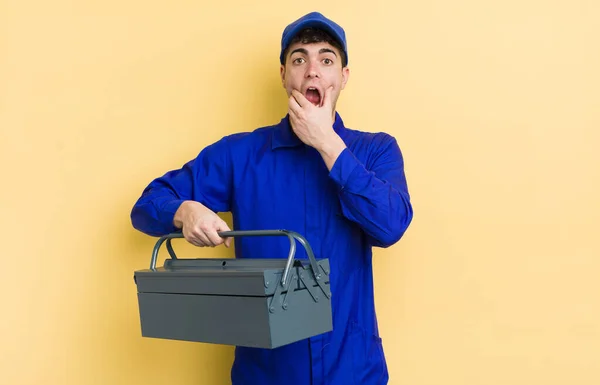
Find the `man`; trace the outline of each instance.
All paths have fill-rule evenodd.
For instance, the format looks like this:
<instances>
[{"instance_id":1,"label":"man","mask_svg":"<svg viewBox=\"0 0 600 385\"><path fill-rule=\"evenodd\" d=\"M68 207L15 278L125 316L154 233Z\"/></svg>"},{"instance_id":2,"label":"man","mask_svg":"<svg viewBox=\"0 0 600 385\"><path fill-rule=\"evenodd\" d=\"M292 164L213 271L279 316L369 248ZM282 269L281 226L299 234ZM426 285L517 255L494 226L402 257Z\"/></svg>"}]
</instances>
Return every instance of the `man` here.
<instances>
[{"instance_id":1,"label":"man","mask_svg":"<svg viewBox=\"0 0 600 385\"><path fill-rule=\"evenodd\" d=\"M281 42L281 79L289 99L288 114L277 124L227 136L203 149L195 159L151 182L133 208L131 216L133 226L146 234L157 236L181 230L186 240L197 246L230 246L231 239L222 239L216 232L231 230L215 213L232 211L234 230L285 229L295 231L305 236L318 258L329 258L332 299L333 331L272 350L237 347L231 372L232 384L289 385L352 385L380 385L388 382L388 373L377 325L374 303L372 269L372 247L388 247L400 239L411 222L413 214L403 168L403 159L396 140L388 134L363 132L346 128L336 109L336 102L349 77L347 44L344 29L319 13L313 12L304 16L285 28ZM284 237L236 237L236 258L287 257L290 242ZM307 258L304 248L297 248L297 258Z\"/></svg>"}]
</instances>

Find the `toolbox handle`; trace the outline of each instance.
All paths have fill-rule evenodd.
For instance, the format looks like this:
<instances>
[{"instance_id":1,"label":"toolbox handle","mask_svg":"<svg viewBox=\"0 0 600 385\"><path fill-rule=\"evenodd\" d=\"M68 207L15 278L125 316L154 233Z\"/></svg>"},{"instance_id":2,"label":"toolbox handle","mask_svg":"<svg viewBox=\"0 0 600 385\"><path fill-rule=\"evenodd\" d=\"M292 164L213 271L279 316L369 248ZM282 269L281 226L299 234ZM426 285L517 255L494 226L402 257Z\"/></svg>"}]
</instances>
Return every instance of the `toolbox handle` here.
<instances>
[{"instance_id":1,"label":"toolbox handle","mask_svg":"<svg viewBox=\"0 0 600 385\"><path fill-rule=\"evenodd\" d=\"M319 281L322 276L312 250L308 242L303 236L296 232L287 230L240 230L236 231L229 231L217 232L223 238L227 237L246 236L287 236L290 241L290 249L285 269L282 278L281 283L285 288L288 282L289 274L293 263L296 247L295 239L301 243L306 250L315 279ZM150 267L151 271L155 269L159 249L162 244L167 241L168 250L171 257L175 259L177 258L174 252L170 246L170 240L174 238L185 238L181 232L167 234L160 237L155 246L153 252Z\"/></svg>"},{"instance_id":2,"label":"toolbox handle","mask_svg":"<svg viewBox=\"0 0 600 385\"><path fill-rule=\"evenodd\" d=\"M305 249L314 275L317 281L321 279L321 274L313 252L307 240L300 234L294 231L279 229L281 230L244 230L217 232L222 237L249 236L287 236L290 241L290 249L286 265L281 282L285 288L289 277L289 273L293 264L296 246L295 240L301 243Z\"/></svg>"},{"instance_id":3,"label":"toolbox handle","mask_svg":"<svg viewBox=\"0 0 600 385\"><path fill-rule=\"evenodd\" d=\"M162 244L167 240L167 248L170 255L172 259L177 259L176 255L171 245L171 239L180 238L184 238L183 233L171 233L160 237L156 243L153 250L150 267L151 270L155 270L158 256L158 252Z\"/></svg>"}]
</instances>

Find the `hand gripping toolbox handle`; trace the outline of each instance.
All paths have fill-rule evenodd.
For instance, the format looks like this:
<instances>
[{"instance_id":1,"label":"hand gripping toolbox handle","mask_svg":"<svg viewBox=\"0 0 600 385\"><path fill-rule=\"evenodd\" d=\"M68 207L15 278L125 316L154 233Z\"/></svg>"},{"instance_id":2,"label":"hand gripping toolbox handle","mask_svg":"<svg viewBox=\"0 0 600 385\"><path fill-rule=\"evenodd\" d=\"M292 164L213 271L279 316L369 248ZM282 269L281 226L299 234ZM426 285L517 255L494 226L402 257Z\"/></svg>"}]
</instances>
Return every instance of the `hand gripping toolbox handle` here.
<instances>
[{"instance_id":1,"label":"hand gripping toolbox handle","mask_svg":"<svg viewBox=\"0 0 600 385\"><path fill-rule=\"evenodd\" d=\"M246 236L287 236L290 241L290 248L288 258L282 278L281 283L283 287L287 287L290 271L293 264L296 247L295 239L302 244L306 251L309 259L311 268L316 281L319 282L322 277L320 270L311 247L308 242L303 236L296 232L287 230L244 230L240 231L231 231L217 232L223 238L227 237ZM177 259L171 245L171 239L176 238L184 238L183 233L172 233L164 236L160 237L155 246L153 252L150 267L151 271L155 269L158 256L158 252L163 242L167 241L167 249L172 259Z\"/></svg>"}]
</instances>

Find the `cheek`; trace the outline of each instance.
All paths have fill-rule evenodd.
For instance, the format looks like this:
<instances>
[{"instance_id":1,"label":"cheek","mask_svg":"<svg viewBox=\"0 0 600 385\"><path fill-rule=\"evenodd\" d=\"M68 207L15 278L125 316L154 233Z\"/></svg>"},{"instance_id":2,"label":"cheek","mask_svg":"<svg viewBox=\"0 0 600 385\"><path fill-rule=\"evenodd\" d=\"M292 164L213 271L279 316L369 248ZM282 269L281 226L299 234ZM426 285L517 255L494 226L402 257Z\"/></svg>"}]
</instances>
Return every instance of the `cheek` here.
<instances>
[{"instance_id":1,"label":"cheek","mask_svg":"<svg viewBox=\"0 0 600 385\"><path fill-rule=\"evenodd\" d=\"M298 71L298 70L294 68L290 68L286 73L285 80L286 84L293 84L298 82L298 80L302 81L303 75L303 74Z\"/></svg>"},{"instance_id":2,"label":"cheek","mask_svg":"<svg viewBox=\"0 0 600 385\"><path fill-rule=\"evenodd\" d=\"M333 85L337 88L341 87L343 78L342 77L338 69L336 69L331 71L327 74L328 84Z\"/></svg>"},{"instance_id":3,"label":"cheek","mask_svg":"<svg viewBox=\"0 0 600 385\"><path fill-rule=\"evenodd\" d=\"M284 83L284 87L290 94L293 89L297 89L299 88L297 84L296 84L294 80L288 77L288 78L285 79Z\"/></svg>"},{"instance_id":4,"label":"cheek","mask_svg":"<svg viewBox=\"0 0 600 385\"><path fill-rule=\"evenodd\" d=\"M299 88L293 83L293 81L289 79L288 79L286 79L286 81L284 85L285 88L289 95L290 94L291 96L292 90Z\"/></svg>"},{"instance_id":5,"label":"cheek","mask_svg":"<svg viewBox=\"0 0 600 385\"><path fill-rule=\"evenodd\" d=\"M332 86L331 85L334 87L334 91L337 95L341 89L343 85L341 79L335 78L333 79L331 79L328 85L328 86Z\"/></svg>"}]
</instances>

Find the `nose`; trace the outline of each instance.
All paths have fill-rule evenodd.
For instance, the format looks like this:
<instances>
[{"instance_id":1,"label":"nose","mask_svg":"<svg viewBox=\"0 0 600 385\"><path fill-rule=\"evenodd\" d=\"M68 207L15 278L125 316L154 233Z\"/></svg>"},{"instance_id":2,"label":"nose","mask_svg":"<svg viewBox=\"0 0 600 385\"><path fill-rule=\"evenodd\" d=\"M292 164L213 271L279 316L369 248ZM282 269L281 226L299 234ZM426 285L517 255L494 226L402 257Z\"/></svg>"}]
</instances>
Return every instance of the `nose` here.
<instances>
[{"instance_id":1,"label":"nose","mask_svg":"<svg viewBox=\"0 0 600 385\"><path fill-rule=\"evenodd\" d=\"M306 77L309 78L319 78L320 76L319 69L316 63L312 62L310 62L307 68L306 73Z\"/></svg>"}]
</instances>

